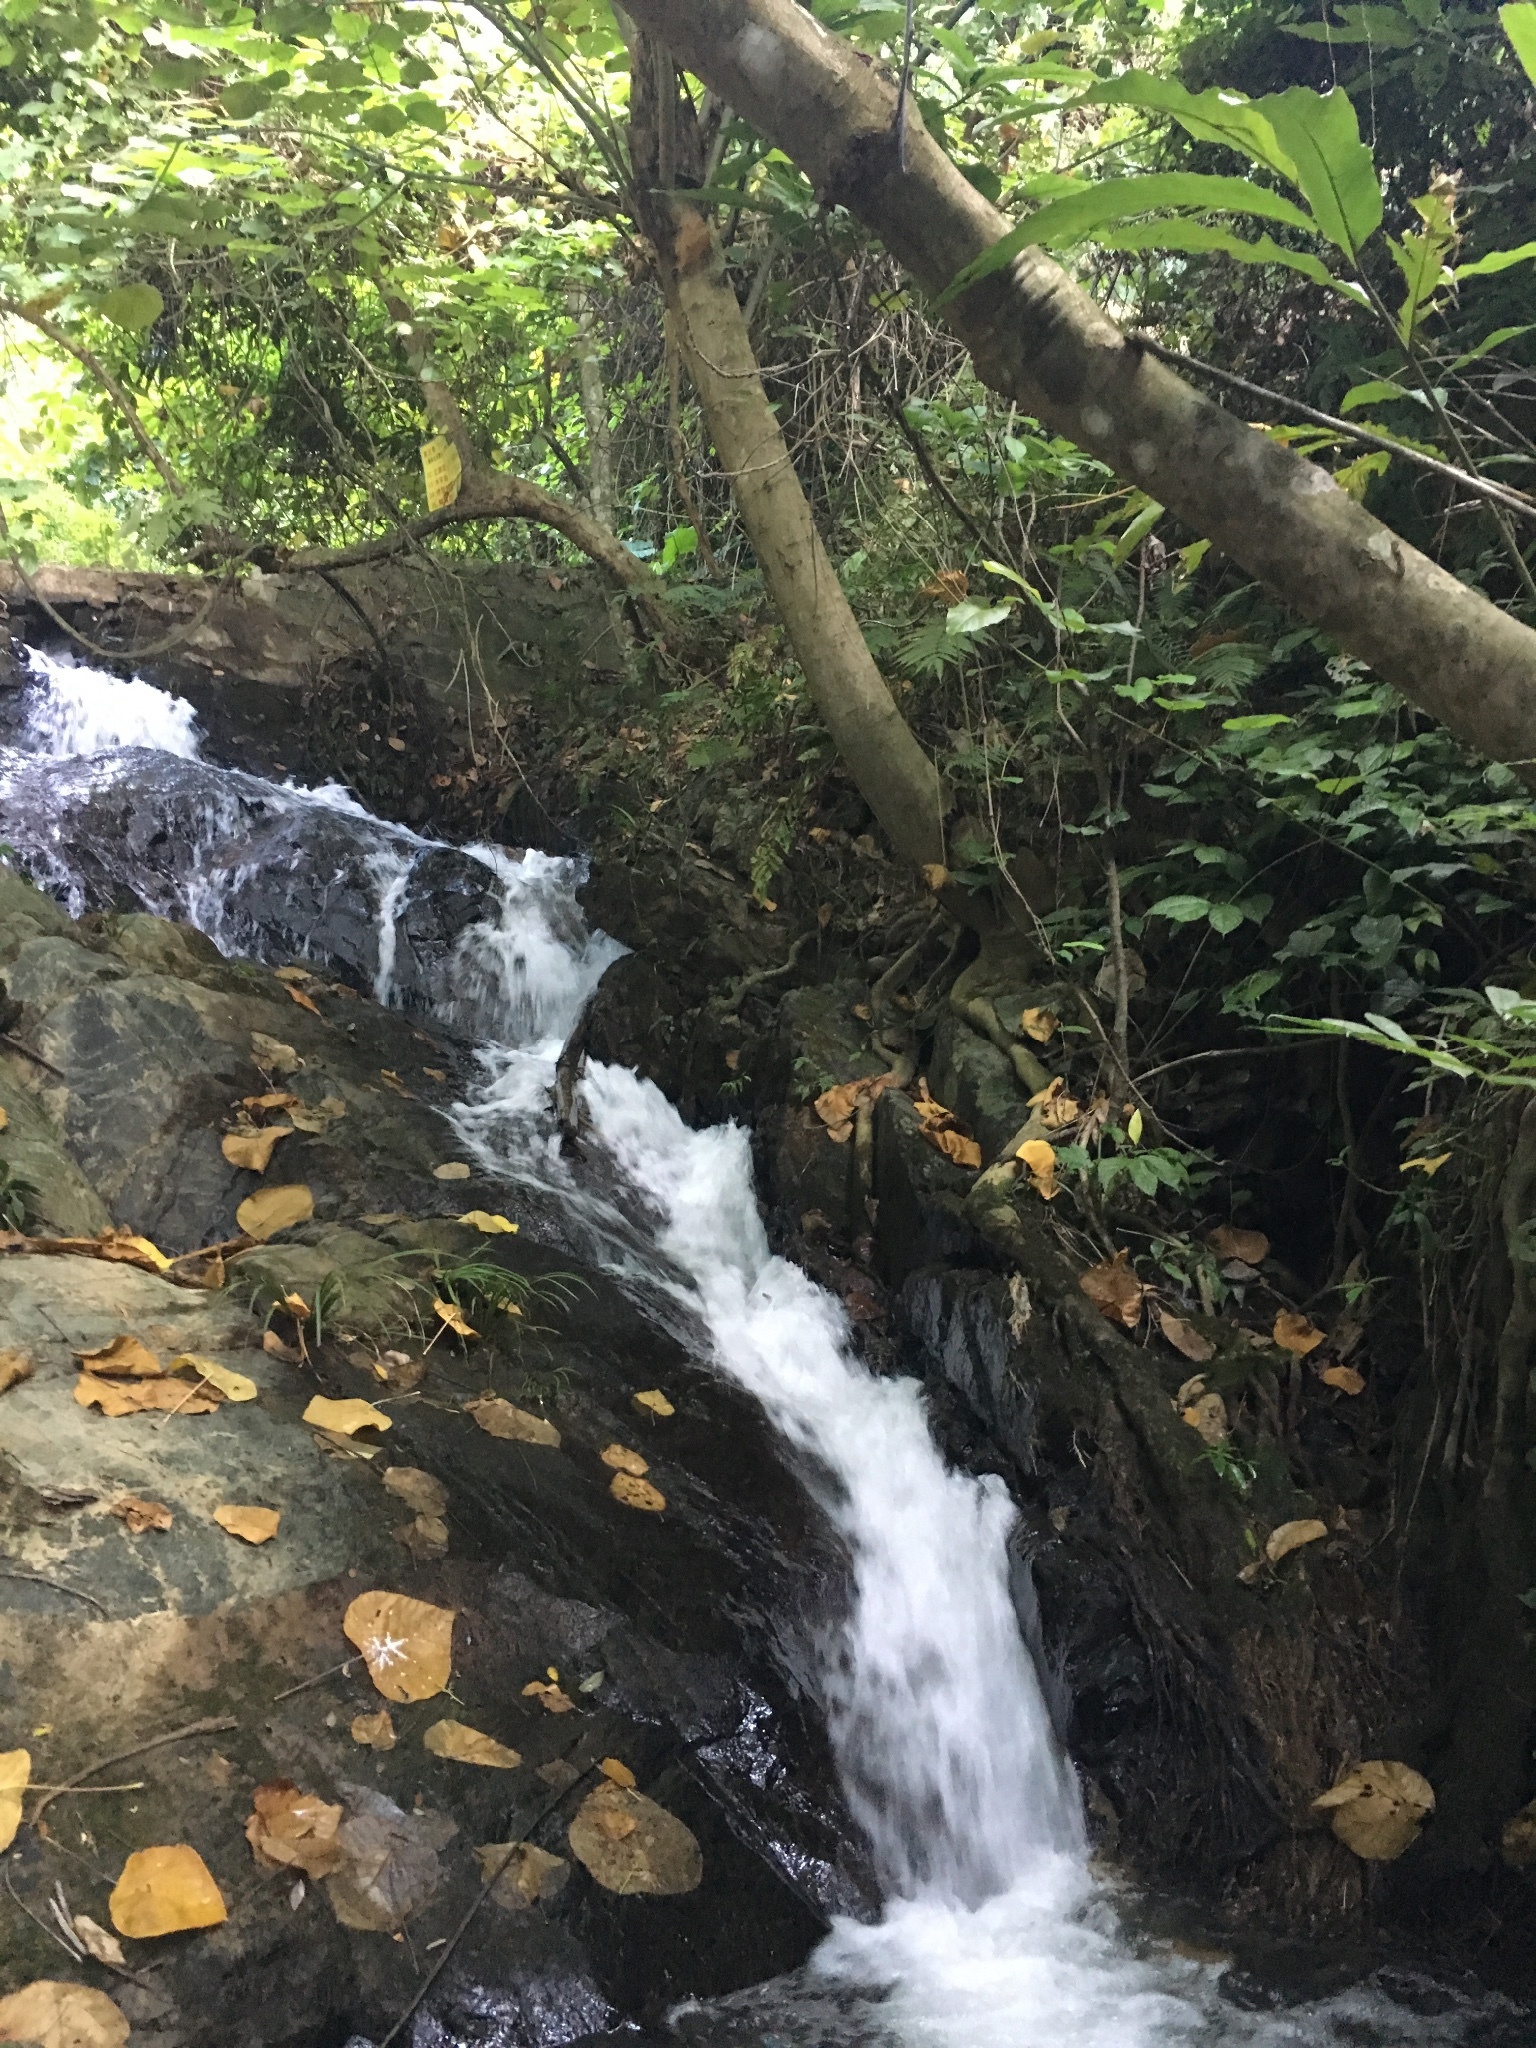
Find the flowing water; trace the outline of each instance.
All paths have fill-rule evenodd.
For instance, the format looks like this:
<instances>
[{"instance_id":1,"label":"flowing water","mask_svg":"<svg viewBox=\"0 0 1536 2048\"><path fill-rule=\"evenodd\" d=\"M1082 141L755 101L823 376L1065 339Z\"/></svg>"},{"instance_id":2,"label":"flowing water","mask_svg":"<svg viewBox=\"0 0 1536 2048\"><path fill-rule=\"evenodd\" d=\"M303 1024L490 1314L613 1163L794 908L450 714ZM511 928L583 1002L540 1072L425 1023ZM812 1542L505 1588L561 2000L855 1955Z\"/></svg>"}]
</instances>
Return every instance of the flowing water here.
<instances>
[{"instance_id":1,"label":"flowing water","mask_svg":"<svg viewBox=\"0 0 1536 2048\"><path fill-rule=\"evenodd\" d=\"M482 847L452 850L372 817L343 790L284 787L201 761L190 708L143 683L37 657L20 724L0 754L0 831L38 880L78 908L123 896L198 925L228 951L279 961L309 955L350 970L383 1000L417 1004L482 1045L483 1085L455 1113L462 1140L511 1185L555 1195L588 1254L705 1349L716 1369L754 1394L821 1496L849 1551L853 1592L847 1617L824 1659L823 1701L847 1804L868 1838L887 1904L877 1924L839 1922L805 1972L676 2017L688 2040L913 2048L1153 2048L1251 2043L1260 2048L1394 2048L1394 2043L1523 2043L1523 2022L1498 2000L1472 2005L1439 1993L1398 2004L1376 1986L1284 2011L1246 2012L1223 1996L1220 1971L1134 1939L1089 1863L1076 1779L1058 1744L1010 1596L1007 1540L1013 1513L1002 1483L946 1470L929 1434L917 1382L873 1377L852 1354L842 1309L795 1267L770 1254L754 1199L747 1134L735 1127L690 1131L656 1088L623 1069L592 1067L583 1103L606 1175L578 1174L563 1160L548 1101L556 1052L619 947L585 930L575 904L576 863ZM444 886L464 911L457 931L431 924Z\"/></svg>"}]
</instances>

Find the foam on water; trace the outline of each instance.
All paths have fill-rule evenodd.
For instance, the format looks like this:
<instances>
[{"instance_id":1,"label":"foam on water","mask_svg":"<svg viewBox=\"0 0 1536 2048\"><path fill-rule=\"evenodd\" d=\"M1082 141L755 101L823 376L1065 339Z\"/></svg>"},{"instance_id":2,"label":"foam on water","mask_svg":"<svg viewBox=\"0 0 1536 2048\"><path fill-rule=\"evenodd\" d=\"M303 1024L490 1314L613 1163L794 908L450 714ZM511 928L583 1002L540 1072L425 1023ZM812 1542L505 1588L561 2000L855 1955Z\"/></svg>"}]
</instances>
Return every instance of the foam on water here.
<instances>
[{"instance_id":1,"label":"foam on water","mask_svg":"<svg viewBox=\"0 0 1536 2048\"><path fill-rule=\"evenodd\" d=\"M40 686L29 694L26 750L55 758L95 755L131 746L148 747L186 759L199 758L199 735L192 705L138 678L127 680L30 649L28 663Z\"/></svg>"}]
</instances>

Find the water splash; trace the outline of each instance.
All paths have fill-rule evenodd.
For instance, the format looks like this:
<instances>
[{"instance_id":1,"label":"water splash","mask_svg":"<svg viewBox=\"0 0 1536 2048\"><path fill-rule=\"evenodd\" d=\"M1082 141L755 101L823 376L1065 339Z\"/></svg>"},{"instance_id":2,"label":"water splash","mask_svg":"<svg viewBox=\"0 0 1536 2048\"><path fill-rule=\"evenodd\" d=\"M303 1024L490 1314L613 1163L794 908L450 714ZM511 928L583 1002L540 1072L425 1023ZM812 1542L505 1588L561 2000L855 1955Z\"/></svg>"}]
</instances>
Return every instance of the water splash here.
<instances>
[{"instance_id":1,"label":"water splash","mask_svg":"<svg viewBox=\"0 0 1536 2048\"><path fill-rule=\"evenodd\" d=\"M199 758L199 735L194 708L186 700L174 697L139 678L128 679L29 649L26 660L37 685L28 693L25 745L28 751L55 758L95 755L141 745L185 759Z\"/></svg>"}]
</instances>

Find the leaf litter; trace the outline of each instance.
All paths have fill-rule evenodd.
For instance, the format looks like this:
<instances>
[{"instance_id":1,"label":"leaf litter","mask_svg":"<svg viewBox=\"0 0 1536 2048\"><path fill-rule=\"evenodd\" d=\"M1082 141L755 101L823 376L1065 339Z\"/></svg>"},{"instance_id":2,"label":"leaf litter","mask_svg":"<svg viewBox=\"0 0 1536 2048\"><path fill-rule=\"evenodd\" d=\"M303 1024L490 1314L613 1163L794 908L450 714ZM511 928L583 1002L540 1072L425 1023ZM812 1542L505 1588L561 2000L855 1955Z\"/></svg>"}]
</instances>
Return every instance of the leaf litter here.
<instances>
[{"instance_id":1,"label":"leaf litter","mask_svg":"<svg viewBox=\"0 0 1536 2048\"><path fill-rule=\"evenodd\" d=\"M445 1719L432 1724L423 1735L423 1746L432 1754L455 1761L496 1769L514 1769L522 1763L521 1754L483 1733L455 1720Z\"/></svg>"},{"instance_id":2,"label":"leaf litter","mask_svg":"<svg viewBox=\"0 0 1536 2048\"><path fill-rule=\"evenodd\" d=\"M520 1408L500 1397L486 1395L466 1403L465 1408L480 1429L495 1438L557 1448L561 1445L561 1433L555 1425Z\"/></svg>"},{"instance_id":3,"label":"leaf litter","mask_svg":"<svg viewBox=\"0 0 1536 2048\"><path fill-rule=\"evenodd\" d=\"M349 1605L342 1623L347 1638L361 1651L376 1689L386 1698L397 1703L424 1700L445 1691L451 1677L454 1612L401 1594L379 1590L360 1594Z\"/></svg>"},{"instance_id":4,"label":"leaf litter","mask_svg":"<svg viewBox=\"0 0 1536 2048\"><path fill-rule=\"evenodd\" d=\"M676 1896L696 1889L702 1880L704 1859L697 1839L678 1817L634 1789L607 1780L586 1797L569 1826L568 1839L573 1854L603 1888L625 1895Z\"/></svg>"},{"instance_id":5,"label":"leaf litter","mask_svg":"<svg viewBox=\"0 0 1536 2048\"><path fill-rule=\"evenodd\" d=\"M253 1809L244 1830L257 1864L263 1871L298 1870L313 1881L324 1878L340 1867L345 1853L337 1835L345 1809L300 1790L292 1780L280 1779L258 1786L253 1795Z\"/></svg>"},{"instance_id":6,"label":"leaf litter","mask_svg":"<svg viewBox=\"0 0 1536 2048\"><path fill-rule=\"evenodd\" d=\"M124 2048L130 2037L130 2023L115 2002L101 1991L80 1984L41 1979L0 2000L0 2041L32 2043L35 2048Z\"/></svg>"},{"instance_id":7,"label":"leaf litter","mask_svg":"<svg viewBox=\"0 0 1536 2048\"><path fill-rule=\"evenodd\" d=\"M146 1848L130 1854L109 1900L110 1917L116 1932L134 1939L147 1939L220 1924L229 1917L223 1895L197 1850L186 1844Z\"/></svg>"}]
</instances>

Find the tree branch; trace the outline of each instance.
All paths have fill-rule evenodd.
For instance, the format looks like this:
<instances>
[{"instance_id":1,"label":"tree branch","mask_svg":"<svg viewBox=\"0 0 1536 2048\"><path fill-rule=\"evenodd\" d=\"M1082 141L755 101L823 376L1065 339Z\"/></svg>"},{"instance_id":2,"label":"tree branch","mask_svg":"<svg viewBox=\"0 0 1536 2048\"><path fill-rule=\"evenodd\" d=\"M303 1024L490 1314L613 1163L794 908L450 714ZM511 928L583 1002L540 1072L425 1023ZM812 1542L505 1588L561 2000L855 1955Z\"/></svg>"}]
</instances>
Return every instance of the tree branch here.
<instances>
[{"instance_id":1,"label":"tree branch","mask_svg":"<svg viewBox=\"0 0 1536 2048\"><path fill-rule=\"evenodd\" d=\"M0 316L12 317L31 325L82 365L98 380L123 416L135 438L173 496L184 497L185 488L146 428L127 393L97 355L85 345L76 342L54 321L20 303L0 296Z\"/></svg>"}]
</instances>

